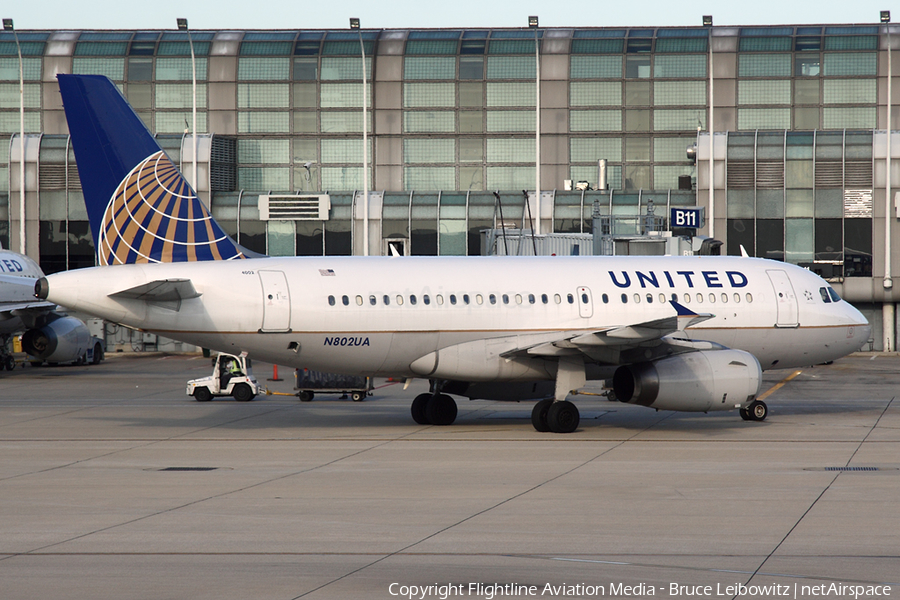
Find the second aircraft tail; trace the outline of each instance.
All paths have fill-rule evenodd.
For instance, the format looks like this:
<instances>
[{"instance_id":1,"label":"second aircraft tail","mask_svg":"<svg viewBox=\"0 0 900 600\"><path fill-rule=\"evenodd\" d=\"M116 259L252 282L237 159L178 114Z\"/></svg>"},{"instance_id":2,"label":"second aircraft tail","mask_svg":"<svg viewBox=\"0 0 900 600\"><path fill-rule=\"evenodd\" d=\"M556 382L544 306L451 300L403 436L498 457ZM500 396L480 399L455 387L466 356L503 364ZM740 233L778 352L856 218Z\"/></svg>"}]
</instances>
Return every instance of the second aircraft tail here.
<instances>
[{"instance_id":1,"label":"second aircraft tail","mask_svg":"<svg viewBox=\"0 0 900 600\"><path fill-rule=\"evenodd\" d=\"M58 79L98 258L100 265L161 262L177 262L245 258L244 250L221 229L188 183L113 83L104 76L59 74Z\"/></svg>"}]
</instances>

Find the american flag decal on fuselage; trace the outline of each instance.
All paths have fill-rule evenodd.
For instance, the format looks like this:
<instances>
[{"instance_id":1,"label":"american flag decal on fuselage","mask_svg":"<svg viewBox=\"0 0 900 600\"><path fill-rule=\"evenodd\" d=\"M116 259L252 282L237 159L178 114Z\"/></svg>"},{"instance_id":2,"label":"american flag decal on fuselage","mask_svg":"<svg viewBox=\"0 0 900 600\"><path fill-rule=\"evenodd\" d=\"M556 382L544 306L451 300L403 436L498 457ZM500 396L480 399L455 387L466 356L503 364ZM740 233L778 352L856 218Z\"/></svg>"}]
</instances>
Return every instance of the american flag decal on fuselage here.
<instances>
[{"instance_id":1,"label":"american flag decal on fuselage","mask_svg":"<svg viewBox=\"0 0 900 600\"><path fill-rule=\"evenodd\" d=\"M239 249L214 220L165 152L159 151L139 163L118 186L105 210L101 226L98 254L100 264L107 265L115 264L225 260L245 258Z\"/></svg>"}]
</instances>

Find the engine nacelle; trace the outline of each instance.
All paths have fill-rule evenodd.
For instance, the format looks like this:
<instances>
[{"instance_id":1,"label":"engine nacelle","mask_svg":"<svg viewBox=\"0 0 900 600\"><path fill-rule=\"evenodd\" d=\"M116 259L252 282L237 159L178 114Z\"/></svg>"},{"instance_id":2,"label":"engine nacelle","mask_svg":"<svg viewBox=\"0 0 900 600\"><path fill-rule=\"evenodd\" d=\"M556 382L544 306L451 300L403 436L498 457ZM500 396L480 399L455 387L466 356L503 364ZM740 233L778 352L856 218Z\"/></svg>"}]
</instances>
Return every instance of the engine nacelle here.
<instances>
[{"instance_id":1,"label":"engine nacelle","mask_svg":"<svg viewBox=\"0 0 900 600\"><path fill-rule=\"evenodd\" d=\"M420 377L475 382L508 381L529 381L553 379L554 375L547 370L547 362L539 358L510 359L504 358L503 353L515 346L514 342L507 339L498 340L480 339L443 348L419 358L411 363L410 369Z\"/></svg>"},{"instance_id":2,"label":"engine nacelle","mask_svg":"<svg viewBox=\"0 0 900 600\"><path fill-rule=\"evenodd\" d=\"M762 377L760 364L754 356L741 350L722 350L690 352L655 361L622 366L617 369L613 378L613 390L620 401L666 410L704 412L716 410L730 410L746 407L759 393Z\"/></svg>"},{"instance_id":3,"label":"engine nacelle","mask_svg":"<svg viewBox=\"0 0 900 600\"><path fill-rule=\"evenodd\" d=\"M45 361L62 363L76 361L86 353L92 339L89 329L83 322L76 318L67 316L59 316L41 327L28 330L22 337L22 346L24 351L30 355Z\"/></svg>"}]
</instances>

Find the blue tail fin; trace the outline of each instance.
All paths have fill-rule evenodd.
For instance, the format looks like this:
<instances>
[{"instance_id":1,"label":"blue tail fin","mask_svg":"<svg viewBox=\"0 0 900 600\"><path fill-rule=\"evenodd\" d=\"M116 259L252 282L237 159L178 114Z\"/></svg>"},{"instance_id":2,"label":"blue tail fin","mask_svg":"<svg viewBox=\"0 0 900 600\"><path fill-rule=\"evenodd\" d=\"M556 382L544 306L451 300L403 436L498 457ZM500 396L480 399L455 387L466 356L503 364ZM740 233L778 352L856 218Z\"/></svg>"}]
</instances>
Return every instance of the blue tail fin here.
<instances>
[{"instance_id":1,"label":"blue tail fin","mask_svg":"<svg viewBox=\"0 0 900 600\"><path fill-rule=\"evenodd\" d=\"M174 164L161 148L114 84L104 76L59 74L58 80L100 265L157 262L175 262L245 258L244 251L218 225Z\"/></svg>"}]
</instances>

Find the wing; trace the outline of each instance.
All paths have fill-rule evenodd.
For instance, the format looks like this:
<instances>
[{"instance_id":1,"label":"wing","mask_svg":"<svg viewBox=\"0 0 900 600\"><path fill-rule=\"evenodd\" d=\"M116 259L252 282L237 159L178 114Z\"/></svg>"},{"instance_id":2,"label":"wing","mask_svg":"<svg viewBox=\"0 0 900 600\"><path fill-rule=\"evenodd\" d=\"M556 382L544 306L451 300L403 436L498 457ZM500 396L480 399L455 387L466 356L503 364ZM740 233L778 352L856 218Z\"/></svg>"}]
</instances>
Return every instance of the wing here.
<instances>
[{"instance_id":1,"label":"wing","mask_svg":"<svg viewBox=\"0 0 900 600\"><path fill-rule=\"evenodd\" d=\"M696 313L672 300L670 304L675 310L675 315L663 318L634 324L617 326L590 332L567 333L563 332L550 339L537 339L504 352L502 356L509 359L528 356L570 356L583 354L591 359L602 363L615 364L622 362L622 353L641 348L645 349L666 346L653 352L655 354L661 351L666 354L719 347L709 342L695 342L678 333L689 327L714 317L708 313Z\"/></svg>"}]
</instances>

